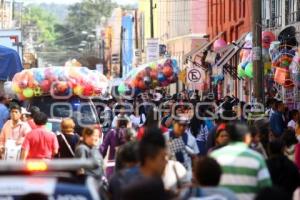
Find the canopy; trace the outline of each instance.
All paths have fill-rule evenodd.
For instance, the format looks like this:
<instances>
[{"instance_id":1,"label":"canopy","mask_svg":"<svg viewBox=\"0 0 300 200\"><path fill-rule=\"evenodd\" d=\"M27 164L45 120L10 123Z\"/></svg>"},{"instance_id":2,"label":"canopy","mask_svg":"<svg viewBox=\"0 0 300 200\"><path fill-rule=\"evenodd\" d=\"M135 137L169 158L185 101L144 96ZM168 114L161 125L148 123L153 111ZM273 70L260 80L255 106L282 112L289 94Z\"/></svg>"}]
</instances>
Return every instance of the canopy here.
<instances>
[{"instance_id":1,"label":"canopy","mask_svg":"<svg viewBox=\"0 0 300 200\"><path fill-rule=\"evenodd\" d=\"M9 77L10 81L18 71L19 72L23 70L23 66L22 66L20 58L17 52L14 50L0 45L0 80L7 80Z\"/></svg>"}]
</instances>

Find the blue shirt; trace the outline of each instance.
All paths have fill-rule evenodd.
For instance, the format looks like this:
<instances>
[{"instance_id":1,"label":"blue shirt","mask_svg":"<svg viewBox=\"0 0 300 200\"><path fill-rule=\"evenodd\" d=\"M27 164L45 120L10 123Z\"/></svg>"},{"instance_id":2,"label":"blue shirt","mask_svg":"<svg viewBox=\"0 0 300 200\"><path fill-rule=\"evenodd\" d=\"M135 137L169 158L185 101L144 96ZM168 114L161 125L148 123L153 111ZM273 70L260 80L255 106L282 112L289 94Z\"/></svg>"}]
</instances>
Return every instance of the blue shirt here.
<instances>
[{"instance_id":1,"label":"blue shirt","mask_svg":"<svg viewBox=\"0 0 300 200\"><path fill-rule=\"evenodd\" d=\"M285 122L284 122L282 113L281 113L277 111L276 111L271 115L270 119L270 123L271 131L272 131L274 135L279 136L283 134L285 127Z\"/></svg>"},{"instance_id":2,"label":"blue shirt","mask_svg":"<svg viewBox=\"0 0 300 200\"><path fill-rule=\"evenodd\" d=\"M4 124L7 120L9 116L9 111L8 109L4 104L0 103L0 129L2 129L4 125Z\"/></svg>"}]
</instances>

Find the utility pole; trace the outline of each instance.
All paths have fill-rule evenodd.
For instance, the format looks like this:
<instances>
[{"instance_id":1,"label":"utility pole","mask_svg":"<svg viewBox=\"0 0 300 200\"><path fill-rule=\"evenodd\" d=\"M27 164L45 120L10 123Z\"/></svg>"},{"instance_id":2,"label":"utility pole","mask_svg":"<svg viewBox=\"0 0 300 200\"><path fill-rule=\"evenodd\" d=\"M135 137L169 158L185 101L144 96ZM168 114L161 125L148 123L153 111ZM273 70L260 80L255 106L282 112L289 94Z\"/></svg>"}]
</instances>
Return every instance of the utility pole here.
<instances>
[{"instance_id":1,"label":"utility pole","mask_svg":"<svg viewBox=\"0 0 300 200\"><path fill-rule=\"evenodd\" d=\"M120 72L119 77L122 78L123 74L123 43L124 37L123 32L124 34L124 29L122 25L121 24L121 28L120 39L121 37L120 44Z\"/></svg>"},{"instance_id":2,"label":"utility pole","mask_svg":"<svg viewBox=\"0 0 300 200\"><path fill-rule=\"evenodd\" d=\"M153 0L150 0L150 24L151 34L151 38L154 38L154 28L153 13L153 8L154 10L153 5Z\"/></svg>"},{"instance_id":3,"label":"utility pole","mask_svg":"<svg viewBox=\"0 0 300 200\"><path fill-rule=\"evenodd\" d=\"M254 86L254 96L259 103L264 103L264 67L262 59L262 26L261 24L262 18L261 14L262 4L261 0L252 0L252 17L253 15L252 22L253 44L253 58Z\"/></svg>"}]
</instances>

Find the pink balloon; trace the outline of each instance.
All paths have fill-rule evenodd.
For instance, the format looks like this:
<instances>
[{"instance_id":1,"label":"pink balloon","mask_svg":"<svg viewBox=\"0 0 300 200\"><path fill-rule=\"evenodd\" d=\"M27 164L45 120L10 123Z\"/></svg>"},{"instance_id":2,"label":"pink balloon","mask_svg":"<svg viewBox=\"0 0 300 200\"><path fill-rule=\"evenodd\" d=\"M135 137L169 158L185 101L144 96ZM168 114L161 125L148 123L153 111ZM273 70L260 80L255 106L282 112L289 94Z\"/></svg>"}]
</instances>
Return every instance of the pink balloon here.
<instances>
[{"instance_id":1,"label":"pink balloon","mask_svg":"<svg viewBox=\"0 0 300 200\"><path fill-rule=\"evenodd\" d=\"M213 48L215 52L217 52L221 50L227 46L227 44L225 40L221 38L217 40L216 40L213 45Z\"/></svg>"}]
</instances>

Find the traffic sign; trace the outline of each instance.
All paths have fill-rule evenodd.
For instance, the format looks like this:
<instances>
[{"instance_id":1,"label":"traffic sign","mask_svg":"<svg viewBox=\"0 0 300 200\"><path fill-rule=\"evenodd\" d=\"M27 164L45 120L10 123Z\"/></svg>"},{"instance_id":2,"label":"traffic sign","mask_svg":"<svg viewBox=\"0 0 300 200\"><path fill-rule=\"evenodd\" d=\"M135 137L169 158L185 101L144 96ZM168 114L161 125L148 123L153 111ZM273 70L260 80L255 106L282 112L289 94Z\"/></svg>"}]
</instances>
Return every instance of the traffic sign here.
<instances>
[{"instance_id":1,"label":"traffic sign","mask_svg":"<svg viewBox=\"0 0 300 200\"><path fill-rule=\"evenodd\" d=\"M200 68L188 68L187 79L188 77L188 82L191 83L200 83L203 76L203 73L202 73Z\"/></svg>"}]
</instances>

